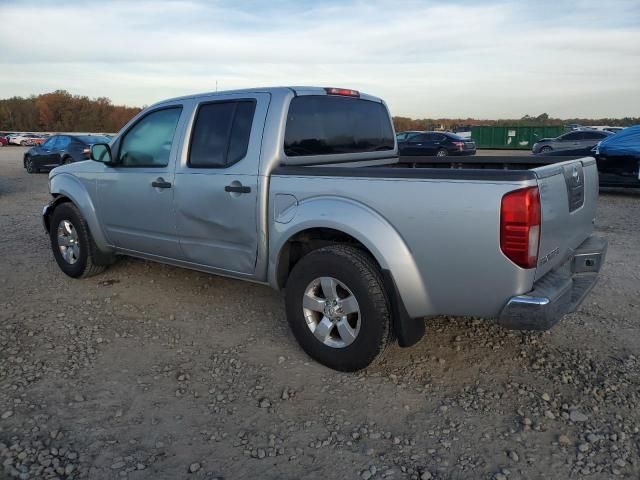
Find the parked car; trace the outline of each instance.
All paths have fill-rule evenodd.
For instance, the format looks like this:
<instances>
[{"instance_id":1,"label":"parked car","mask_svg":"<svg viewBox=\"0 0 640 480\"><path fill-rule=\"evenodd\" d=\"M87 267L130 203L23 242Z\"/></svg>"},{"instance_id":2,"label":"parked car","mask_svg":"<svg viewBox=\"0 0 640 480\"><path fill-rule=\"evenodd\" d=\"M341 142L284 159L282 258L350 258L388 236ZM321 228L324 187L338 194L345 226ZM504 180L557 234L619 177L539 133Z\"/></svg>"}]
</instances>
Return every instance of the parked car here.
<instances>
[{"instance_id":1,"label":"parked car","mask_svg":"<svg viewBox=\"0 0 640 480\"><path fill-rule=\"evenodd\" d=\"M602 130L607 131L612 133L616 133L620 132L626 128L624 127L606 127Z\"/></svg>"},{"instance_id":2,"label":"parked car","mask_svg":"<svg viewBox=\"0 0 640 480\"><path fill-rule=\"evenodd\" d=\"M600 174L600 185L607 187L640 187L640 125L626 128L622 131L600 142L594 149L594 153Z\"/></svg>"},{"instance_id":3,"label":"parked car","mask_svg":"<svg viewBox=\"0 0 640 480\"><path fill-rule=\"evenodd\" d=\"M8 140L9 140L9 144L15 145L26 146L30 146L42 143L44 142L44 138L39 135L31 133L18 133L20 134L11 135Z\"/></svg>"},{"instance_id":4,"label":"parked car","mask_svg":"<svg viewBox=\"0 0 640 480\"><path fill-rule=\"evenodd\" d=\"M417 131L413 130L415 131L404 131L396 133L396 138L398 142L405 141L409 137L418 134L423 133L423 131Z\"/></svg>"},{"instance_id":5,"label":"parked car","mask_svg":"<svg viewBox=\"0 0 640 480\"><path fill-rule=\"evenodd\" d=\"M575 310L595 283L606 252L606 240L592 235L598 196L596 160L588 158L532 168L512 167L524 157L497 157L501 168L484 168L479 158L456 157L447 168L407 168L399 162L390 114L383 100L353 90L306 87L243 90L187 96L164 101L140 111L109 144L94 144L91 150L92 161L59 166L49 173L49 191L53 197L42 213L56 262L65 274L78 279L99 273L114 261L115 255L128 255L285 288L286 316L297 341L311 357L334 369L352 371L364 368L380 356L392 338L405 347L416 343L425 332L424 317L448 314L498 318L499 324L512 329L548 329L566 313Z\"/></svg>"},{"instance_id":6,"label":"parked car","mask_svg":"<svg viewBox=\"0 0 640 480\"><path fill-rule=\"evenodd\" d=\"M551 138L541 139L533 145L532 150L533 154L549 154L556 151L559 156L563 152L567 155L578 155L580 154L589 155L590 150L600 141L613 134L609 132L594 130L583 129L571 131L556 138Z\"/></svg>"},{"instance_id":7,"label":"parked car","mask_svg":"<svg viewBox=\"0 0 640 480\"><path fill-rule=\"evenodd\" d=\"M453 133L465 139L471 139L472 133L472 126L470 125L465 125L463 126L458 126L453 129Z\"/></svg>"},{"instance_id":8,"label":"parked car","mask_svg":"<svg viewBox=\"0 0 640 480\"><path fill-rule=\"evenodd\" d=\"M398 143L399 154L402 156L435 156L442 157L452 155L475 155L476 151L476 146L474 141L470 139L466 139L449 132L437 132L424 132L414 135L409 136L406 140Z\"/></svg>"},{"instance_id":9,"label":"parked car","mask_svg":"<svg viewBox=\"0 0 640 480\"><path fill-rule=\"evenodd\" d=\"M6 137L2 136L0 136L0 147L8 145L8 139Z\"/></svg>"},{"instance_id":10,"label":"parked car","mask_svg":"<svg viewBox=\"0 0 640 480\"><path fill-rule=\"evenodd\" d=\"M103 136L87 135L78 136L68 135L55 135L48 138L42 145L34 146L26 152L23 157L23 163L24 167L28 173L36 173L42 170L49 170L57 166L69 163L90 159L90 146L96 143L107 143L111 140Z\"/></svg>"}]
</instances>

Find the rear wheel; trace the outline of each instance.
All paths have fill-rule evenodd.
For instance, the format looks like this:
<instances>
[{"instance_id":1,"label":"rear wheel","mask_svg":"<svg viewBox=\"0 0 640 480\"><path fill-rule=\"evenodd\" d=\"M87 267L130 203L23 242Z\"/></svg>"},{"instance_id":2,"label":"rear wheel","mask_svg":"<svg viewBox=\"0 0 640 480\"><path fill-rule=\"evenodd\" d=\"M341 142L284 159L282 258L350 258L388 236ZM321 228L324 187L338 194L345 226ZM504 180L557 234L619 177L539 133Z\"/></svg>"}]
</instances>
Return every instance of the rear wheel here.
<instances>
[{"instance_id":1,"label":"rear wheel","mask_svg":"<svg viewBox=\"0 0 640 480\"><path fill-rule=\"evenodd\" d=\"M62 161L62 164L65 165L72 163L72 158L68 156L66 157L64 157Z\"/></svg>"},{"instance_id":2,"label":"rear wheel","mask_svg":"<svg viewBox=\"0 0 640 480\"><path fill-rule=\"evenodd\" d=\"M552 148L548 146L545 146L541 148L540 153L544 154L548 153L552 151Z\"/></svg>"},{"instance_id":3,"label":"rear wheel","mask_svg":"<svg viewBox=\"0 0 640 480\"><path fill-rule=\"evenodd\" d=\"M24 140L20 142L20 145L23 146L28 146L28 142Z\"/></svg>"},{"instance_id":4,"label":"rear wheel","mask_svg":"<svg viewBox=\"0 0 640 480\"><path fill-rule=\"evenodd\" d=\"M381 358L391 335L390 325L391 319L389 303L378 267L369 255L356 247L344 245L333 245L310 252L296 264L289 277L286 290L286 302L287 318L295 337L307 354L319 362L331 368L342 371L355 371L366 367Z\"/></svg>"},{"instance_id":5,"label":"rear wheel","mask_svg":"<svg viewBox=\"0 0 640 480\"><path fill-rule=\"evenodd\" d=\"M448 156L448 152L446 149L442 148L438 150L436 156L441 157L443 157Z\"/></svg>"},{"instance_id":6,"label":"rear wheel","mask_svg":"<svg viewBox=\"0 0 640 480\"><path fill-rule=\"evenodd\" d=\"M107 267L96 264L96 259L100 254L96 246L85 221L74 204L67 202L56 207L52 215L50 225L50 240L54 256L61 270L70 277L77 278L88 277L102 272Z\"/></svg>"}]
</instances>

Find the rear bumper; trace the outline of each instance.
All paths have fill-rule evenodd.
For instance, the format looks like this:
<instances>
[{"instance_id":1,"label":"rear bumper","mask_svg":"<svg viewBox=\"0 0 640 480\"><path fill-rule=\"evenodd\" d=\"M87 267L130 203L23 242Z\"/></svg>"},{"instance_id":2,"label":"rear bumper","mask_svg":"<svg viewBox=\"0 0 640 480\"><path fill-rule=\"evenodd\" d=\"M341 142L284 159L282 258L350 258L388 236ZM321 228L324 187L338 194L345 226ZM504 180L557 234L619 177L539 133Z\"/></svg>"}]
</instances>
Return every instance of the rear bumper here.
<instances>
[{"instance_id":1,"label":"rear bumper","mask_svg":"<svg viewBox=\"0 0 640 480\"><path fill-rule=\"evenodd\" d=\"M503 309L498 319L498 323L508 329L527 330L548 330L554 325L566 314L575 311L596 283L600 269L604 262L608 243L604 237L591 236L579 246L562 266L548 273L534 284L534 289L529 293L512 297Z\"/></svg>"}]
</instances>

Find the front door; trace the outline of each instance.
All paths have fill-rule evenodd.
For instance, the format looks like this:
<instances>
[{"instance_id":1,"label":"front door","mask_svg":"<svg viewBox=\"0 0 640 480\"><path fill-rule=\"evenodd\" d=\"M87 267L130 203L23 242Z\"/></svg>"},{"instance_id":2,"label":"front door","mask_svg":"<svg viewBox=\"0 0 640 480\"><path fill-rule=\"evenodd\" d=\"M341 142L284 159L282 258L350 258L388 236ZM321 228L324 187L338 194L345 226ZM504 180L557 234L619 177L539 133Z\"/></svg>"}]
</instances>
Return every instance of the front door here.
<instances>
[{"instance_id":1,"label":"front door","mask_svg":"<svg viewBox=\"0 0 640 480\"><path fill-rule=\"evenodd\" d=\"M180 257L179 243L176 236L175 215L173 209L173 185L178 129L183 105L177 104L163 107L147 113L131 126L113 145L112 155L116 166L105 166L97 181L98 217L109 240L115 246L125 250L174 259Z\"/></svg>"},{"instance_id":2,"label":"front door","mask_svg":"<svg viewBox=\"0 0 640 480\"><path fill-rule=\"evenodd\" d=\"M197 107L190 139L185 139L188 151L176 169L174 200L181 248L185 260L211 269L251 275L255 273L258 243L258 231L259 165L262 134L270 96L266 92L247 95L233 94L202 99Z\"/></svg>"}]
</instances>

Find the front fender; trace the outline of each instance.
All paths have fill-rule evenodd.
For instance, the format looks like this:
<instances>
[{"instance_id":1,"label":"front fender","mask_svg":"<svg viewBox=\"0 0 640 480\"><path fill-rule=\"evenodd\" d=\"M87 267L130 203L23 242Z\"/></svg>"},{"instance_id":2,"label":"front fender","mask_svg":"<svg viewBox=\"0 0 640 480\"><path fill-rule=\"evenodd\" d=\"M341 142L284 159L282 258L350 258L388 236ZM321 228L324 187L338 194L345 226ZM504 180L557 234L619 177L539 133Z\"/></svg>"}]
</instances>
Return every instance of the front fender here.
<instances>
[{"instance_id":1,"label":"front fender","mask_svg":"<svg viewBox=\"0 0 640 480\"><path fill-rule=\"evenodd\" d=\"M381 215L365 205L343 197L314 197L302 201L297 204L293 218L287 214L287 224L272 220L270 232L269 261L269 282L274 288L278 288L277 271L281 253L288 240L301 231L314 228L329 228L343 232L353 237L362 243L376 259L382 269L390 272L399 294L410 317L415 318L424 316L426 312L432 311L432 305L418 268L409 248L397 230Z\"/></svg>"},{"instance_id":2,"label":"front fender","mask_svg":"<svg viewBox=\"0 0 640 480\"><path fill-rule=\"evenodd\" d=\"M92 236L99 250L106 252L113 251L99 223L95 207L88 189L95 191L96 185L95 179L84 183L74 175L67 173L58 173L51 176L49 180L49 185L50 193L56 197L52 204L62 201L67 198L76 205L89 227ZM43 215L47 215L47 213L50 209L45 208Z\"/></svg>"}]
</instances>

